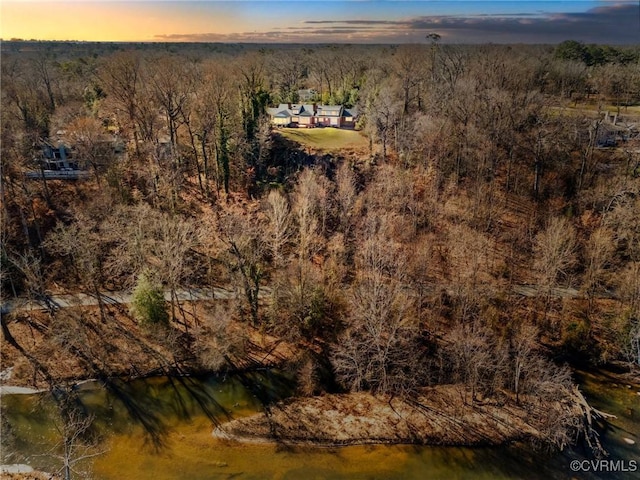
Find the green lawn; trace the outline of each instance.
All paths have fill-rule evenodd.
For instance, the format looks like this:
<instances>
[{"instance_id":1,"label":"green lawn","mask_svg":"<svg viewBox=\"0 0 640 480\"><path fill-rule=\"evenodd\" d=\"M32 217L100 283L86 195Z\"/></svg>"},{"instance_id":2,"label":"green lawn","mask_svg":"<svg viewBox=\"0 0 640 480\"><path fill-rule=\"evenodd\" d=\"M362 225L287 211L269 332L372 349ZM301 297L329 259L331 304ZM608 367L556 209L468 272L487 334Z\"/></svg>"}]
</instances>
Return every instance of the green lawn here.
<instances>
[{"instance_id":1,"label":"green lawn","mask_svg":"<svg viewBox=\"0 0 640 480\"><path fill-rule=\"evenodd\" d=\"M572 105L560 106L550 106L549 110L554 113L561 113L573 115L581 115L588 114L592 116L598 116L607 111L611 114L616 114L618 107L613 105L598 105L590 103L590 104L579 103L577 106ZM622 106L620 108L620 113L624 116L635 116L640 115L640 105L633 105L628 107ZM598 109L600 109L600 114L598 113Z\"/></svg>"},{"instance_id":2,"label":"green lawn","mask_svg":"<svg viewBox=\"0 0 640 480\"><path fill-rule=\"evenodd\" d=\"M623 115L627 114L630 115L636 115L640 114L640 105L632 105L630 106L620 106L620 113ZM601 111L603 112L607 111L612 114L617 113L618 107L611 104L601 105ZM587 110L598 111L599 106L590 104L588 105L580 105L579 103L578 107Z\"/></svg>"},{"instance_id":3,"label":"green lawn","mask_svg":"<svg viewBox=\"0 0 640 480\"><path fill-rule=\"evenodd\" d=\"M307 147L325 150L338 150L348 148L365 148L369 145L367 139L358 131L333 128L314 128L310 129L302 128L282 128L277 131L286 138Z\"/></svg>"}]
</instances>

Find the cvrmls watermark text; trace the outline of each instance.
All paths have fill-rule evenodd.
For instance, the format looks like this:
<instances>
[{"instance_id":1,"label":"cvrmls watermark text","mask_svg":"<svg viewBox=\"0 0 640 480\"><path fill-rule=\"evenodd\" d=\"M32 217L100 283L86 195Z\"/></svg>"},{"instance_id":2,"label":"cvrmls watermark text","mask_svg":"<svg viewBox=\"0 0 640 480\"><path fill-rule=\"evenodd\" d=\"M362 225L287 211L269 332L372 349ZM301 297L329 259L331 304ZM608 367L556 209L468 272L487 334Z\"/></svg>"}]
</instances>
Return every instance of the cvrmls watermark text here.
<instances>
[{"instance_id":1,"label":"cvrmls watermark text","mask_svg":"<svg viewBox=\"0 0 640 480\"><path fill-rule=\"evenodd\" d=\"M604 460L574 460L570 463L570 467L573 472L634 472L638 471L638 461L634 460L615 460L608 459Z\"/></svg>"}]
</instances>

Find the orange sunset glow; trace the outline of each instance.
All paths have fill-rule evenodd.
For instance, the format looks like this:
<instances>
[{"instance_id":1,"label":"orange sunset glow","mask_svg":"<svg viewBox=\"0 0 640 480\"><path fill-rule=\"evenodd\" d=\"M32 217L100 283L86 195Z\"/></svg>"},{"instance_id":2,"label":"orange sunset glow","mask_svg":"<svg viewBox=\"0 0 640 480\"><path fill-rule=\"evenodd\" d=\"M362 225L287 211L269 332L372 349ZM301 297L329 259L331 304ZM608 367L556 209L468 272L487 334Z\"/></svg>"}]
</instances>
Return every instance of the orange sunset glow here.
<instances>
[{"instance_id":1,"label":"orange sunset glow","mask_svg":"<svg viewBox=\"0 0 640 480\"><path fill-rule=\"evenodd\" d=\"M131 42L234 42L273 43L422 43L429 32L437 32L445 43L557 43L570 38L585 42L621 44L637 43L639 27L638 3L627 0L604 1L592 0L577 0L569 2L506 1L352 1L346 0L324 1L210 1L44 0L2 0L0 4L1 14L1 38L6 39L65 40Z\"/></svg>"},{"instance_id":2,"label":"orange sunset glow","mask_svg":"<svg viewBox=\"0 0 640 480\"><path fill-rule=\"evenodd\" d=\"M3 1L1 5L1 35L3 39L17 38L47 40L120 41L153 41L156 35L163 32L196 32L200 31L224 33L231 33L235 15L227 15L223 12L215 16L203 16L197 4L192 8L174 11L168 3L130 2L57 2Z\"/></svg>"}]
</instances>

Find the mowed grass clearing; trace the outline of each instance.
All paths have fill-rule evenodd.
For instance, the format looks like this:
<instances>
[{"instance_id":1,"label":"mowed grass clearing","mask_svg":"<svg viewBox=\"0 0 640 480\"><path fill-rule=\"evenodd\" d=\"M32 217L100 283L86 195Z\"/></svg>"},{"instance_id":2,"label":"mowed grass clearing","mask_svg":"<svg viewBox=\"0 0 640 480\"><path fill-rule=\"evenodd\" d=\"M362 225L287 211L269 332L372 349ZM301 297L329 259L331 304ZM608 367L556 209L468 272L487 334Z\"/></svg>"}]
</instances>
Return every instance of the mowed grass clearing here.
<instances>
[{"instance_id":1,"label":"mowed grass clearing","mask_svg":"<svg viewBox=\"0 0 640 480\"><path fill-rule=\"evenodd\" d=\"M277 130L281 135L288 139L298 143L306 147L328 151L344 149L348 148L359 149L368 147L368 140L358 131L326 127L324 128L284 128Z\"/></svg>"},{"instance_id":2,"label":"mowed grass clearing","mask_svg":"<svg viewBox=\"0 0 640 480\"><path fill-rule=\"evenodd\" d=\"M600 106L593 104L578 104L577 106L571 105L567 105L561 106L557 105L548 107L549 111L553 114L577 115L575 116L587 115L596 118L601 117L604 112L609 112L609 114L616 114L618 111L618 107L613 105L600 105ZM640 105L632 105L630 106L620 106L620 114L623 116L635 117L640 115Z\"/></svg>"}]
</instances>

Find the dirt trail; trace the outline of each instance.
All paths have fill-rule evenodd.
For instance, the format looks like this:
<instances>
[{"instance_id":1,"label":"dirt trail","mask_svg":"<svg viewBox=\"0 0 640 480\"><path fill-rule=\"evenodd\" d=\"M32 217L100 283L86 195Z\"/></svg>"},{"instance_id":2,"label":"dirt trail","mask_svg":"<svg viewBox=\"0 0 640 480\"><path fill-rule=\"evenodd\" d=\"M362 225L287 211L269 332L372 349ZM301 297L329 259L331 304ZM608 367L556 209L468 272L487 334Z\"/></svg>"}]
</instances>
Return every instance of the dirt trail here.
<instances>
[{"instance_id":1,"label":"dirt trail","mask_svg":"<svg viewBox=\"0 0 640 480\"><path fill-rule=\"evenodd\" d=\"M6 314L16 311L39 310L45 310L98 305L98 298L94 295L77 293L73 294L48 295L39 299L32 299L20 298L0 303L0 314ZM214 287L205 289L201 288L183 289L176 291L177 301L228 300L236 298L240 295L235 289ZM131 303L132 293L125 291L106 292L101 292L101 301L106 305L126 304ZM264 298L270 294L270 288L262 287L259 297ZM171 291L165 291L164 296L166 301L171 301Z\"/></svg>"},{"instance_id":2,"label":"dirt trail","mask_svg":"<svg viewBox=\"0 0 640 480\"><path fill-rule=\"evenodd\" d=\"M33 299L19 298L0 302L0 314L4 315L14 312L34 310L54 310L84 306L94 306L99 304L97 296L81 293L73 294L49 295L40 299ZM202 288L183 289L176 292L177 300L181 302L212 300L229 300L237 298L241 293L230 288L215 287L206 289ZM104 305L130 304L133 293L125 291L116 291L112 292L101 292L101 299ZM543 295L543 288L537 285L524 284L520 285L513 285L512 294L527 297L535 297ZM552 297L577 299L575 298L584 298L584 294L577 289L570 287L553 287L548 294ZM270 296L272 290L268 287L261 287L259 298L264 299ZM165 291L164 296L166 301L171 301L171 291ZM615 298L613 295L599 295L599 299ZM435 286L432 290L436 290Z\"/></svg>"}]
</instances>

